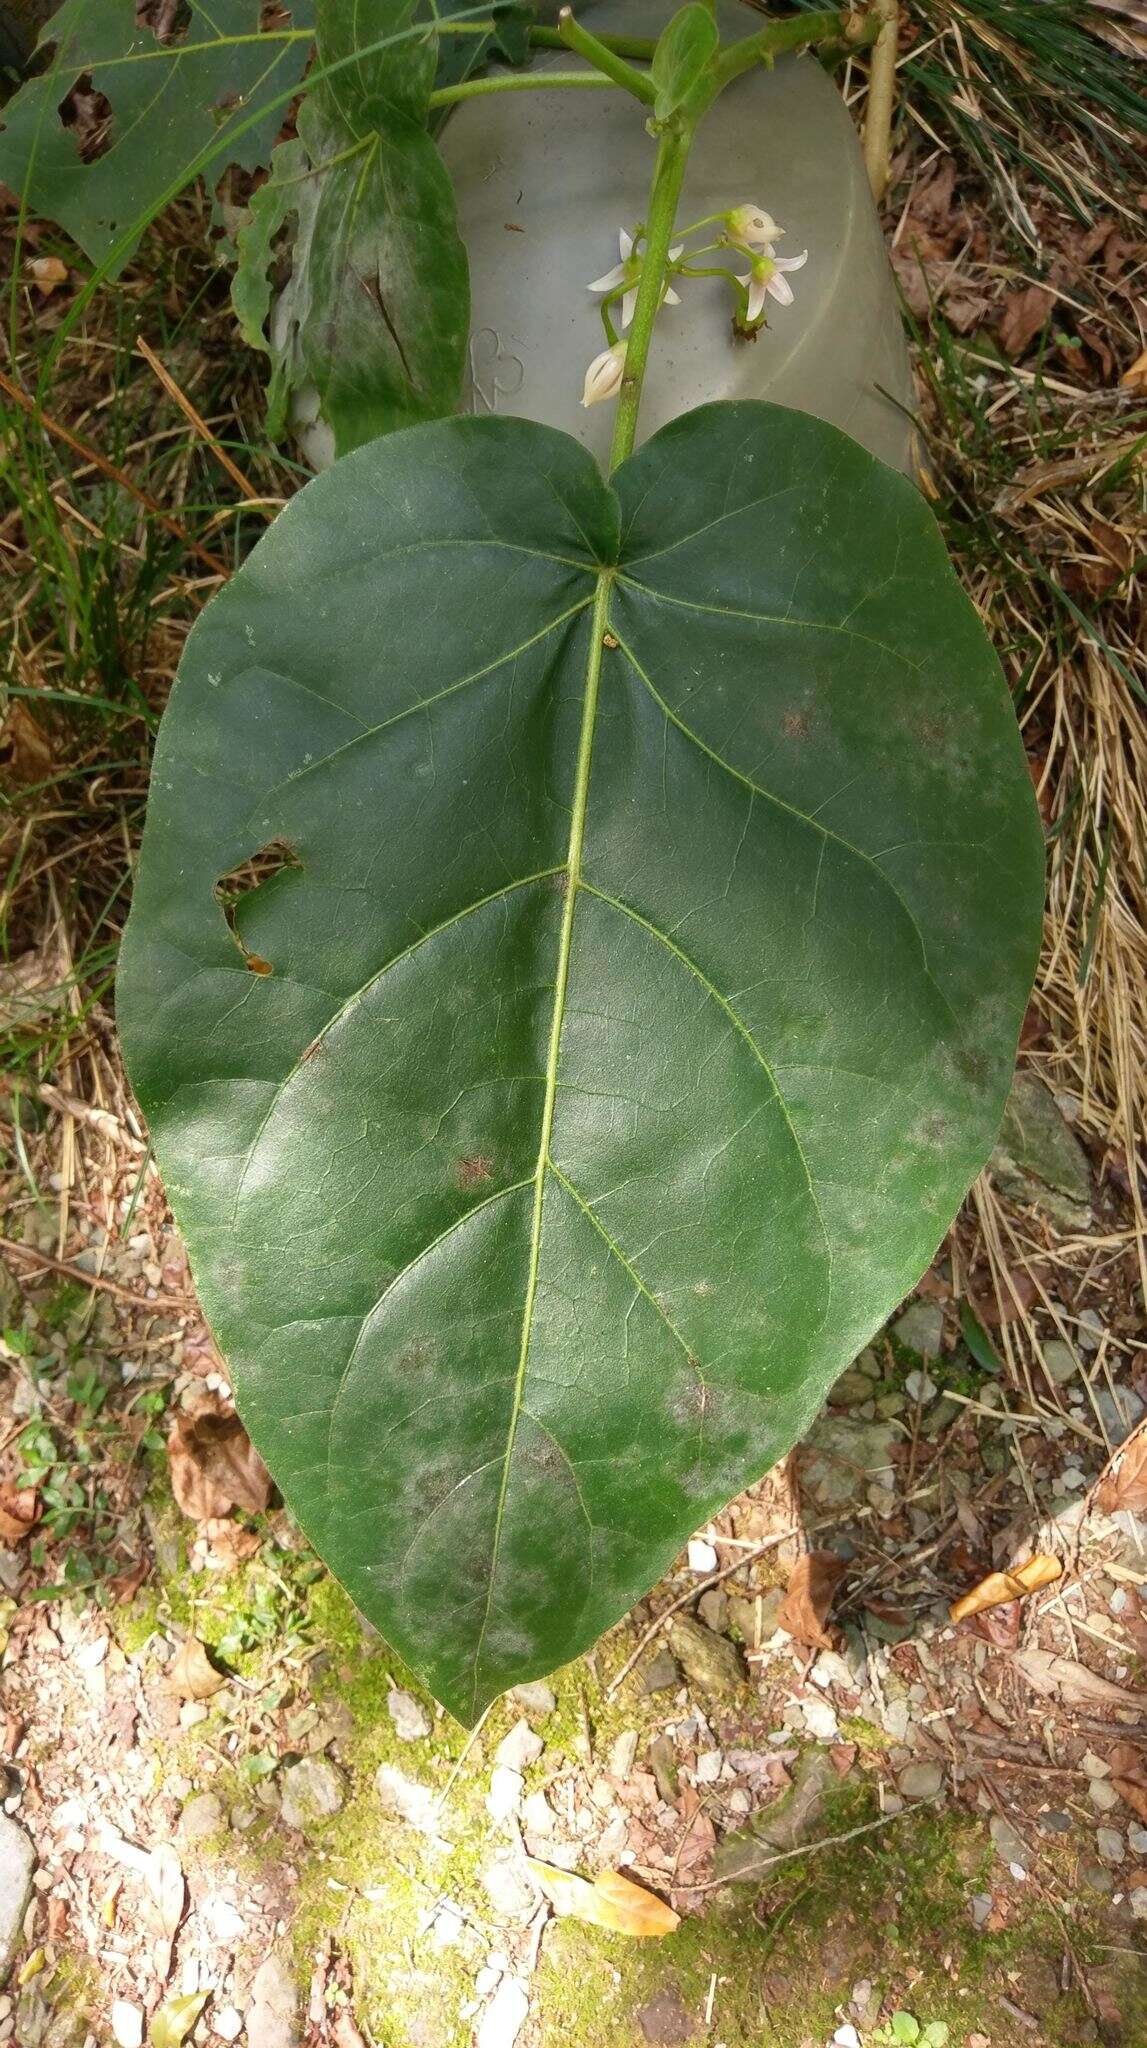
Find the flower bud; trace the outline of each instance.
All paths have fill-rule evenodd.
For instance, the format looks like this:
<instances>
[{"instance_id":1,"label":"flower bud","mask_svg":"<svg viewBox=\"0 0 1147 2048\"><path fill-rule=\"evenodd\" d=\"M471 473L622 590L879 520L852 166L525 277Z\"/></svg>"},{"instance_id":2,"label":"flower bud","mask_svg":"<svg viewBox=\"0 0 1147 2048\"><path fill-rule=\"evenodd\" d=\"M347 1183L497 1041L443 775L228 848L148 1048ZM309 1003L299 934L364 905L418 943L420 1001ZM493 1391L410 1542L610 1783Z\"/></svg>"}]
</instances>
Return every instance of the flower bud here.
<instances>
[{"instance_id":1,"label":"flower bud","mask_svg":"<svg viewBox=\"0 0 1147 2048\"><path fill-rule=\"evenodd\" d=\"M628 343L620 340L596 356L587 369L581 403L585 407L612 398L618 393L622 380Z\"/></svg>"},{"instance_id":2,"label":"flower bud","mask_svg":"<svg viewBox=\"0 0 1147 2048\"><path fill-rule=\"evenodd\" d=\"M784 233L769 213L749 202L727 212L723 217L725 233L728 240L748 249L766 249Z\"/></svg>"}]
</instances>

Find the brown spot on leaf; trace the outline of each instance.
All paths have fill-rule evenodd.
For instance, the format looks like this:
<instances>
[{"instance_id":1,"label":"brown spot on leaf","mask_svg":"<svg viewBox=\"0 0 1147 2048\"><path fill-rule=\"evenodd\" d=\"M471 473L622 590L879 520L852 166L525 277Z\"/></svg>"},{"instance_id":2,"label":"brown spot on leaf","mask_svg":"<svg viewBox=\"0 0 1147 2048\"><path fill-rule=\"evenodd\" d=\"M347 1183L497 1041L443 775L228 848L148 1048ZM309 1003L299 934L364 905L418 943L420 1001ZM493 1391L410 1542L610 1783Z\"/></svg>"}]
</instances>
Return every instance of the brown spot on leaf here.
<instances>
[{"instance_id":1,"label":"brown spot on leaf","mask_svg":"<svg viewBox=\"0 0 1147 2048\"><path fill-rule=\"evenodd\" d=\"M807 714L799 711L790 711L785 713L782 719L782 733L786 739L801 739L807 737L810 728Z\"/></svg>"},{"instance_id":2,"label":"brown spot on leaf","mask_svg":"<svg viewBox=\"0 0 1147 2048\"><path fill-rule=\"evenodd\" d=\"M459 1159L457 1170L458 1187L467 1191L490 1182L493 1178L494 1160L487 1156L477 1154Z\"/></svg>"}]
</instances>

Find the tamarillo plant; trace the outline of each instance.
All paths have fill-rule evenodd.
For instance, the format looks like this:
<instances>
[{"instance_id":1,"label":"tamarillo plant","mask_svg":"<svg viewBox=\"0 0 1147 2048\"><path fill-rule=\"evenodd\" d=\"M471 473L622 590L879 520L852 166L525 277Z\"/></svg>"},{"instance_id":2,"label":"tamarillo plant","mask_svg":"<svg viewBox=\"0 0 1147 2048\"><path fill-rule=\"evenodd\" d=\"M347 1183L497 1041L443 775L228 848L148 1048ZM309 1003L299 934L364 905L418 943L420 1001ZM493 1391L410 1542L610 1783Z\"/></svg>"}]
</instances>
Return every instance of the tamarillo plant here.
<instances>
[{"instance_id":1,"label":"tamarillo plant","mask_svg":"<svg viewBox=\"0 0 1147 2048\"><path fill-rule=\"evenodd\" d=\"M192 630L162 727L117 1000L129 1067L245 1421L303 1527L372 1621L456 1716L471 1723L494 1695L581 1652L664 1570L692 1530L801 1436L832 1383L921 1274L995 1139L1038 948L1042 838L1017 726L998 664L919 492L833 427L762 402L709 403L634 448L644 374L662 303L717 268L746 332L791 291L766 209L735 194L715 222L675 223L693 133L733 79L778 51L869 33L839 9L768 23L730 46L701 0L682 8L648 48L596 38L565 14L556 33L590 69L439 76L444 49L500 34L506 15L412 17L405 0L318 0L304 106L239 234L245 331L270 351L278 420L292 379L312 378L344 456L291 501ZM588 367L584 399L618 405L608 475L573 438L521 419L450 417L466 325L465 270L429 131L445 96L562 85L630 91L652 135L649 203L599 290L606 346ZM237 3L212 9L252 71L243 141L266 162L284 64ZM296 237L285 317L272 341L268 273L279 232ZM194 3L179 63L206 61Z\"/></svg>"}]
</instances>

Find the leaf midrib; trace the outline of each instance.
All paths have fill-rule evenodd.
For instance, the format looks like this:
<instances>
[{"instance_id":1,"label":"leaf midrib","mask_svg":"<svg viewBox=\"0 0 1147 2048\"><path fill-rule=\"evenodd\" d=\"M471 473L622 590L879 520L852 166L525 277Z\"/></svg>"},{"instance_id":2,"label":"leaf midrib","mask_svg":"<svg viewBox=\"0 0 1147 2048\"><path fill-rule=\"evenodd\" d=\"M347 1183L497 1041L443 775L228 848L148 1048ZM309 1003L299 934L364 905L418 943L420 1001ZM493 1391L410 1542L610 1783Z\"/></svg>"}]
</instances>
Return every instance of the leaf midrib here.
<instances>
[{"instance_id":1,"label":"leaf midrib","mask_svg":"<svg viewBox=\"0 0 1147 2048\"><path fill-rule=\"evenodd\" d=\"M493 1605L503 1522L518 1425L522 1409L539 1272L546 1180L557 1091L557 1073L568 986L573 926L580 881L594 737L612 572L604 569L599 573L590 629L590 638L565 869L566 889L557 958L543 1106L534 1180L534 1196L526 1292L523 1307L518 1365L514 1383L490 1553L486 1603L472 1662L472 1701L476 1703L481 1655Z\"/></svg>"}]
</instances>

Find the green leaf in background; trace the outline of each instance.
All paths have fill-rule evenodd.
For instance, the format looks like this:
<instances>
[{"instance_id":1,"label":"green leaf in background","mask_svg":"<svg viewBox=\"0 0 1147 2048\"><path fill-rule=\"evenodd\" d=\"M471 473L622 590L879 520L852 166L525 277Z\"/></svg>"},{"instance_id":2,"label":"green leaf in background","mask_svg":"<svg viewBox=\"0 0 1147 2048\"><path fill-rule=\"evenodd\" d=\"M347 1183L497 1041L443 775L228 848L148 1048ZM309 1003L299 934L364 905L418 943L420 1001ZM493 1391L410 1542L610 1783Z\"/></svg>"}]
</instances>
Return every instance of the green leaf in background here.
<instances>
[{"instance_id":1,"label":"green leaf in background","mask_svg":"<svg viewBox=\"0 0 1147 2048\"><path fill-rule=\"evenodd\" d=\"M4 110L0 141L0 180L21 193L29 210L60 223L93 261L101 261L136 220L144 224L163 204L179 166L186 163L190 179L203 148L236 129L235 149L216 158L219 175L228 161L253 169L267 162L283 117L281 98L302 75L309 51L308 38L259 37L261 0L189 0L188 20L176 39L161 44L152 29L137 22L136 0L67 0L43 31L39 47L56 46L51 68L23 85ZM60 105L85 73L111 106L110 122L94 159L84 162L74 133L61 120ZM293 29L309 27L310 0L297 0L290 15ZM264 101L268 107L267 119L247 125Z\"/></svg>"},{"instance_id":2,"label":"green leaf in background","mask_svg":"<svg viewBox=\"0 0 1147 2048\"><path fill-rule=\"evenodd\" d=\"M651 75L656 91L654 114L656 121L665 121L683 104L717 50L719 37L713 12L699 0L689 0L666 25L657 43L651 66Z\"/></svg>"},{"instance_id":3,"label":"green leaf in background","mask_svg":"<svg viewBox=\"0 0 1147 2048\"><path fill-rule=\"evenodd\" d=\"M125 1048L210 1321L234 1375L244 1419L303 1526L366 1614L458 1717L471 1722L491 1696L582 1651L664 1571L688 1534L802 1435L829 1388L926 1267L998 1126L1039 941L1043 843L1016 723L997 663L916 490L811 416L749 402L703 407L658 433L607 483L572 439L522 420L445 420L372 444L308 485L193 629L163 724L118 996Z\"/></svg>"},{"instance_id":4,"label":"green leaf in background","mask_svg":"<svg viewBox=\"0 0 1147 2048\"><path fill-rule=\"evenodd\" d=\"M436 17L439 29L439 57L434 83L436 88L455 85L474 75L493 58L513 68L526 64L530 56L529 32L536 11L523 0L496 0L489 10L493 25L491 34L484 36L450 34L450 17L463 11L461 0L449 0L437 8ZM449 116L450 108L442 108L431 119L432 131L437 132Z\"/></svg>"},{"instance_id":5,"label":"green leaf in background","mask_svg":"<svg viewBox=\"0 0 1147 2048\"><path fill-rule=\"evenodd\" d=\"M255 194L249 220L236 236L239 257L232 295L243 333L272 357L267 430L283 433L291 390L310 390L342 453L393 429L451 412L460 399L469 315L468 265L458 230L453 186L424 122L436 63L434 39L408 41L348 67L347 54L406 28L412 15L409 0L372 0L352 12L334 0L318 7L319 60L343 67L309 93L297 114L298 142L276 149L270 180ZM294 216L290 281L270 313L269 266L278 229Z\"/></svg>"}]
</instances>

